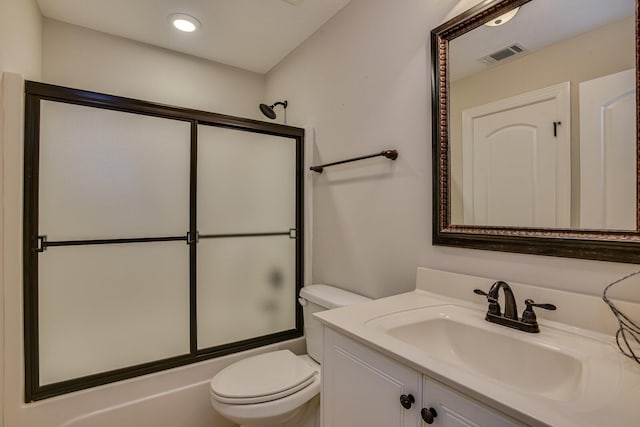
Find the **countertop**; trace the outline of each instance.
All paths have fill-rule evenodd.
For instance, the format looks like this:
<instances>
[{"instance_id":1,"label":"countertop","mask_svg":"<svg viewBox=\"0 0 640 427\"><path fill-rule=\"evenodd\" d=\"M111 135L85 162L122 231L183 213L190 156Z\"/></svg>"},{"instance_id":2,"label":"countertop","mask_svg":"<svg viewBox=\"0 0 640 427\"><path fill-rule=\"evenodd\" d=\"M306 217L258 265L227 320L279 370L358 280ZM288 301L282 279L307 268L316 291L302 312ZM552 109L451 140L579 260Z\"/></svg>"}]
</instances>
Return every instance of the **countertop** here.
<instances>
[{"instance_id":1,"label":"countertop","mask_svg":"<svg viewBox=\"0 0 640 427\"><path fill-rule=\"evenodd\" d=\"M477 304L421 290L415 291L355 305L317 313L313 315L323 324L447 386L521 422L534 427L583 427L590 426L627 427L640 426L640 406L637 401L640 396L640 365L622 355L615 345L615 337L546 320L539 319L541 334L528 334L524 332L513 330L513 334L527 334L534 340L544 336L546 330L566 331L605 342L615 348L620 368L615 387L602 398L596 401L577 398L566 401L556 401L507 386L488 377L479 375L431 358L426 352L364 324L370 320L393 313L441 305L454 305L466 307L476 311L478 318L484 321L487 304ZM506 328L499 325L489 324L496 328Z\"/></svg>"}]
</instances>

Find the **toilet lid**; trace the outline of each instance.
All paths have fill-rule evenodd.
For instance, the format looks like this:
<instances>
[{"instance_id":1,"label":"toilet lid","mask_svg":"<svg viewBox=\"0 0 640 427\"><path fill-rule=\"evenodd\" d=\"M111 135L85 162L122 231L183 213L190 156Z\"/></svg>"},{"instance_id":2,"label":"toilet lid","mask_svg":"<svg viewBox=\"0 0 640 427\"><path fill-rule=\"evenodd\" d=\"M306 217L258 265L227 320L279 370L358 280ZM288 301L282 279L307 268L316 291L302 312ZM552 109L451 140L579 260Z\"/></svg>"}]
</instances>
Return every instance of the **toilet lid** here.
<instances>
[{"instance_id":1,"label":"toilet lid","mask_svg":"<svg viewBox=\"0 0 640 427\"><path fill-rule=\"evenodd\" d=\"M312 367L288 350L281 350L250 357L237 362L220 371L211 381L210 388L217 400L229 403L256 403L269 401L289 395L305 387L314 381L317 370Z\"/></svg>"}]
</instances>

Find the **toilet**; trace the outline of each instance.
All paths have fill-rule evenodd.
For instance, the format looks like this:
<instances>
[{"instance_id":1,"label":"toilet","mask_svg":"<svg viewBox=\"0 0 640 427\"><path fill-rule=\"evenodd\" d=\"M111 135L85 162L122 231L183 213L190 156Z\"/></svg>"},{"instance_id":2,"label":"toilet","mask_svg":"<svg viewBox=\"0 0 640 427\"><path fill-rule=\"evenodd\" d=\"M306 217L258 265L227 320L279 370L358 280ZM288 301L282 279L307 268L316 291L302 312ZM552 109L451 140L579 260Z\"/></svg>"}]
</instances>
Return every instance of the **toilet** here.
<instances>
[{"instance_id":1,"label":"toilet","mask_svg":"<svg viewBox=\"0 0 640 427\"><path fill-rule=\"evenodd\" d=\"M288 350L274 351L246 358L228 366L213 377L210 383L211 404L219 414L242 427L266 427L270 426L293 427L315 427L319 404L320 382L320 365L322 357L323 337L322 325L311 316L314 312L370 301L370 299L332 286L318 284L307 286L301 289L299 301L303 308L304 328L308 354L296 355Z\"/></svg>"}]
</instances>

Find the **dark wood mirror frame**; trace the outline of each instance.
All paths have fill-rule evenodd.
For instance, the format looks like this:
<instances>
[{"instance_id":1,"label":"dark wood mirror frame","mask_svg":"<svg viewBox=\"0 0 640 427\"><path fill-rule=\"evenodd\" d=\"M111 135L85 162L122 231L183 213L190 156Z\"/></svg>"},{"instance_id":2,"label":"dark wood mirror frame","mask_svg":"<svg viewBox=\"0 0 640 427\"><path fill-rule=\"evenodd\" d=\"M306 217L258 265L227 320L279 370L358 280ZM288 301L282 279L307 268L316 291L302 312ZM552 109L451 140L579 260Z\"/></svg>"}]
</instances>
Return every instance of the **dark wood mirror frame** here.
<instances>
[{"instance_id":1,"label":"dark wood mirror frame","mask_svg":"<svg viewBox=\"0 0 640 427\"><path fill-rule=\"evenodd\" d=\"M450 41L474 29L516 7L522 6L532 0L486 0L433 30L431 34L432 68L432 96L433 126L432 160L433 174L433 244L437 245L478 249L587 259L631 263L640 263L640 231L623 231L501 227L497 226L468 226L451 224L450 200L449 139L449 85L448 52ZM640 114L639 31L640 0L636 0L635 10L636 56L636 125L640 128ZM636 230L640 230L640 203L636 203ZM636 131L637 151L636 157L640 159L640 139ZM636 185L637 200L640 200L640 186Z\"/></svg>"}]
</instances>

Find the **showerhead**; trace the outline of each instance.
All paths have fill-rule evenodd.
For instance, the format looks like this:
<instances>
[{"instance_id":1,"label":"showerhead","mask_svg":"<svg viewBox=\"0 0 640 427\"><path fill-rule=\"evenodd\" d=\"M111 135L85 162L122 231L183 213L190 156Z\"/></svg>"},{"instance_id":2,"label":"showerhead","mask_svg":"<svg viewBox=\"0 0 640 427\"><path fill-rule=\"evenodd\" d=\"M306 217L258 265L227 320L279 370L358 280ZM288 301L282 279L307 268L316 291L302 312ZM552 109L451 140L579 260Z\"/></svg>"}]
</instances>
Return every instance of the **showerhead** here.
<instances>
[{"instance_id":1,"label":"showerhead","mask_svg":"<svg viewBox=\"0 0 640 427\"><path fill-rule=\"evenodd\" d=\"M265 104L260 104L259 107L262 113L267 117L271 119L275 119L276 118L276 114L274 110L274 106L281 105L286 109L288 105L288 101L284 100L286 101L281 102L277 102L270 106L269 106Z\"/></svg>"},{"instance_id":2,"label":"showerhead","mask_svg":"<svg viewBox=\"0 0 640 427\"><path fill-rule=\"evenodd\" d=\"M269 106L265 104L260 104L260 109L265 116L271 119L275 119L276 118L276 114L274 111L272 106Z\"/></svg>"}]
</instances>

